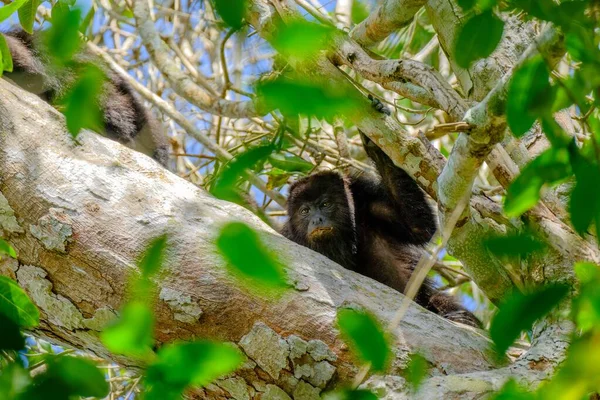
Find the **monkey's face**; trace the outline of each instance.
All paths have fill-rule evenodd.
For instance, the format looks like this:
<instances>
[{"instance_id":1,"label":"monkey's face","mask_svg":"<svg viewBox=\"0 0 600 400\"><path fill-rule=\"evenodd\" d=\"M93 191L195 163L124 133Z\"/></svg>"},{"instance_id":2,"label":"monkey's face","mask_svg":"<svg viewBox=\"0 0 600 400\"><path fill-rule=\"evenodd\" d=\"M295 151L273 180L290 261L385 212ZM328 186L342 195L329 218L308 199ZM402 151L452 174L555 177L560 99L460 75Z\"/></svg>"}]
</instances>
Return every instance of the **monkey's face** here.
<instances>
[{"instance_id":1,"label":"monkey's face","mask_svg":"<svg viewBox=\"0 0 600 400\"><path fill-rule=\"evenodd\" d=\"M313 175L300 181L292 187L288 202L288 211L292 228L299 236L303 237L306 243L313 246L343 239L352 232L353 227L349 202L342 177L336 173L328 172Z\"/></svg>"}]
</instances>

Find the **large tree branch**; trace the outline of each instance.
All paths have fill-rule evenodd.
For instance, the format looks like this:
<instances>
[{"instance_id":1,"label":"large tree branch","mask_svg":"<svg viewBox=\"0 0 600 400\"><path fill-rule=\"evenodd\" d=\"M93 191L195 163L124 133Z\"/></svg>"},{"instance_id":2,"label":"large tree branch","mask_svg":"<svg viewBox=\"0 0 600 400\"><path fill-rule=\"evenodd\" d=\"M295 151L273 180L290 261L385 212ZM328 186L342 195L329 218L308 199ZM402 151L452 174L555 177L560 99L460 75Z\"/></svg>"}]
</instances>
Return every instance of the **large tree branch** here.
<instances>
[{"instance_id":1,"label":"large tree branch","mask_svg":"<svg viewBox=\"0 0 600 400\"><path fill-rule=\"evenodd\" d=\"M160 343L197 337L212 337L237 343L250 359L235 376L218 382L206 391L206 398L215 398L229 392L232 382L250 396L276 385L291 396L297 391L319 392L324 385L349 381L357 371L334 326L338 307L354 305L369 309L384 321L389 320L401 302L401 294L376 282L345 269L322 256L283 238L242 207L215 199L200 189L163 169L151 159L95 134L84 132L79 137L81 145L75 144L66 132L63 116L38 98L0 79L0 232L18 251L18 260L2 258L0 272L17 280L27 291L41 311L42 323L37 333L65 344L92 351L103 357L111 357L98 340L98 331L114 318L125 300L128 277L135 269L135 262L149 239L164 233L169 235L169 260L158 282L157 324L156 335ZM398 366L405 365L408 352L420 349L432 366L432 373L464 373L487 370L495 366L488 349L489 343L480 333L451 323L413 304L397 332L396 367L389 373L398 374ZM224 262L215 251L214 240L220 226L231 220L241 220L257 230L262 240L287 263L291 288L280 300L270 301L253 296L241 289L227 273ZM125 365L137 365L132 359L113 357Z\"/></svg>"}]
</instances>

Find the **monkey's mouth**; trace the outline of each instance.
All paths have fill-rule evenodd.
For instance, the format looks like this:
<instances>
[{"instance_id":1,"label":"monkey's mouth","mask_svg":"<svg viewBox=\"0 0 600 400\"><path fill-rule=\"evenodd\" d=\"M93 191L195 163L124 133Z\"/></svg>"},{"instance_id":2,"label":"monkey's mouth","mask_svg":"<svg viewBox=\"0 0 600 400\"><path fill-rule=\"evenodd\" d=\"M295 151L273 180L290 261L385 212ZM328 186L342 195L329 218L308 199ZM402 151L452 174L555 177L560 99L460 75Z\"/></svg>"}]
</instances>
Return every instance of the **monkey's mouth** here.
<instances>
[{"instance_id":1,"label":"monkey's mouth","mask_svg":"<svg viewBox=\"0 0 600 400\"><path fill-rule=\"evenodd\" d=\"M333 227L319 227L315 228L310 232L309 237L312 239L317 239L325 237L332 235L334 230Z\"/></svg>"}]
</instances>

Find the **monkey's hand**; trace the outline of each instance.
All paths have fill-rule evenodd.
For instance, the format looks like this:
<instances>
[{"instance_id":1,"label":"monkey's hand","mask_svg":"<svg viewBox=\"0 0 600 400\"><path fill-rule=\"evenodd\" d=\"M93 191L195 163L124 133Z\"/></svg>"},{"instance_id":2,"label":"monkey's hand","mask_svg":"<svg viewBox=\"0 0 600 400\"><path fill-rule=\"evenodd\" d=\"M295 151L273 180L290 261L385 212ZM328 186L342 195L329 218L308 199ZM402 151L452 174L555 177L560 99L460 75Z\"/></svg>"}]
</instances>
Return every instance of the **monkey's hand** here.
<instances>
[{"instance_id":1,"label":"monkey's hand","mask_svg":"<svg viewBox=\"0 0 600 400\"><path fill-rule=\"evenodd\" d=\"M369 93L368 97L371 101L371 106L376 110L379 112L389 116L390 114L391 116L391 109L384 105L379 99L374 97L370 94Z\"/></svg>"}]
</instances>

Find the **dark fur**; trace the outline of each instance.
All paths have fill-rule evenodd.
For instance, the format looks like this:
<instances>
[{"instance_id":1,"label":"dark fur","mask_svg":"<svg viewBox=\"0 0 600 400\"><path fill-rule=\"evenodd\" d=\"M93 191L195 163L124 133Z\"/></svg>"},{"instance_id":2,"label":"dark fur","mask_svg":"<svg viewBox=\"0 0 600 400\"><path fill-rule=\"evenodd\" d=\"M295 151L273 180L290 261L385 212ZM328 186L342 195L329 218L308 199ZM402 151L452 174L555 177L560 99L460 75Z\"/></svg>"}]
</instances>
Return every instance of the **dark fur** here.
<instances>
[{"instance_id":1,"label":"dark fur","mask_svg":"<svg viewBox=\"0 0 600 400\"><path fill-rule=\"evenodd\" d=\"M119 75L107 68L103 68L107 77L99 103L104 116L105 132L106 136L136 150L151 156L166 167L168 161L169 145L167 137L161 125L143 104L134 91ZM76 71L72 68L64 68L58 69L54 67L44 52L38 34L31 35L21 30L16 30L4 34L8 44L13 60L14 67L12 72L4 75L21 87L37 95L51 103L63 95L76 80ZM102 64L98 59L83 52L76 56L77 63L85 63Z\"/></svg>"},{"instance_id":2,"label":"dark fur","mask_svg":"<svg viewBox=\"0 0 600 400\"><path fill-rule=\"evenodd\" d=\"M282 234L295 242L319 252L343 266L376 280L403 293L406 285L423 251L423 247L432 237L436 230L433 212L427 203L423 192L405 171L395 166L388 156L363 135L363 142L368 155L373 159L382 178L377 179L364 176L346 178L335 172L323 172L312 175L296 182L290 189L287 208L289 218L282 230ZM420 305L449 319L480 328L480 323L474 315L465 309L450 296L436 290L428 278L421 287L416 300ZM325 203L330 205L319 209L323 223L333 227L333 232L328 236L310 237L309 220L314 214L302 215L301 209L308 204L312 210Z\"/></svg>"}]
</instances>

